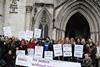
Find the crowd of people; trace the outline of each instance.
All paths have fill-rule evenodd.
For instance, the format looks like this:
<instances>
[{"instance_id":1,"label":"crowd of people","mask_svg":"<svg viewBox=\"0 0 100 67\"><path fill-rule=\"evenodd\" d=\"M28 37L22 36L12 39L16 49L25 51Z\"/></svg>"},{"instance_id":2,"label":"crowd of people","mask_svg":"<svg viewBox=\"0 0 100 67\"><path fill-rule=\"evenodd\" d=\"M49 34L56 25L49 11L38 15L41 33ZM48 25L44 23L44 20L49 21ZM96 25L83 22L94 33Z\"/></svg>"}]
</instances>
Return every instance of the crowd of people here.
<instances>
[{"instance_id":1,"label":"crowd of people","mask_svg":"<svg viewBox=\"0 0 100 67\"><path fill-rule=\"evenodd\" d=\"M66 57L62 56L58 57L54 57L53 60L69 61L72 62L78 62L82 64L82 67L99 67L98 64L98 59L96 57L97 49L97 45L99 45L95 43L91 40L93 39L87 39L87 40L84 38L71 38L67 37L62 39L56 40L51 39L48 37L40 39L30 39L30 41L24 39L20 40L14 37L9 38L7 37L1 37L0 40L0 67L23 67L21 66L17 66L15 65L16 55L16 50L25 50L25 54L27 55L28 53L27 49L30 48L35 49L36 44L37 45L42 46L44 47L44 51L53 51L53 45L56 44L63 44L61 45L66 44L71 44L72 46L72 57ZM77 44L79 44L84 46L83 51L83 58L78 58L74 57L74 46ZM48 44L48 49L47 46L45 44Z\"/></svg>"}]
</instances>

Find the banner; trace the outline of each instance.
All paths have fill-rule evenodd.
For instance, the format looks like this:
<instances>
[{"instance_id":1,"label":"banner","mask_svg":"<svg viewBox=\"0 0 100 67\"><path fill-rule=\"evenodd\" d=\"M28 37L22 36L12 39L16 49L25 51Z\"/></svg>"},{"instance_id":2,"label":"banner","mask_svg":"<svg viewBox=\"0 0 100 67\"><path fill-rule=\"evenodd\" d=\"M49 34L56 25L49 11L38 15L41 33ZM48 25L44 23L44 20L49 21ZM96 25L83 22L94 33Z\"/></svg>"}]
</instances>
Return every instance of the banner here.
<instances>
[{"instance_id":1,"label":"banner","mask_svg":"<svg viewBox=\"0 0 100 67\"><path fill-rule=\"evenodd\" d=\"M53 45L54 51L54 55L55 57L60 56L62 56L62 44L55 44Z\"/></svg>"},{"instance_id":2,"label":"banner","mask_svg":"<svg viewBox=\"0 0 100 67\"><path fill-rule=\"evenodd\" d=\"M6 36L11 37L12 35L11 27L9 26L5 27L3 27L4 36Z\"/></svg>"},{"instance_id":3,"label":"banner","mask_svg":"<svg viewBox=\"0 0 100 67\"><path fill-rule=\"evenodd\" d=\"M40 59L34 57L32 61L32 66L29 67L35 67L33 66L38 67L81 67L81 64L79 63L69 62L65 61L67 62L63 61L58 61L52 60Z\"/></svg>"},{"instance_id":4,"label":"banner","mask_svg":"<svg viewBox=\"0 0 100 67\"><path fill-rule=\"evenodd\" d=\"M51 60L41 59L43 58L39 59L41 58L32 57L25 55L27 56L17 56L16 61L16 65L26 66L31 67L66 67L64 66L69 67L81 67L81 64L79 63L69 62L65 61L67 62L63 61L59 61Z\"/></svg>"},{"instance_id":5,"label":"banner","mask_svg":"<svg viewBox=\"0 0 100 67\"><path fill-rule=\"evenodd\" d=\"M78 45L76 44L74 48L74 57L82 58L83 56L83 45Z\"/></svg>"},{"instance_id":6,"label":"banner","mask_svg":"<svg viewBox=\"0 0 100 67\"><path fill-rule=\"evenodd\" d=\"M66 57L72 56L72 45L70 44L63 44L63 56Z\"/></svg>"},{"instance_id":7,"label":"banner","mask_svg":"<svg viewBox=\"0 0 100 67\"><path fill-rule=\"evenodd\" d=\"M44 54L44 58L49 60L53 60L53 51L45 51Z\"/></svg>"},{"instance_id":8,"label":"banner","mask_svg":"<svg viewBox=\"0 0 100 67\"><path fill-rule=\"evenodd\" d=\"M41 36L41 29L35 29L34 32L34 38L40 38Z\"/></svg>"},{"instance_id":9,"label":"banner","mask_svg":"<svg viewBox=\"0 0 100 67\"><path fill-rule=\"evenodd\" d=\"M39 58L43 58L43 46L35 46L35 57Z\"/></svg>"}]
</instances>

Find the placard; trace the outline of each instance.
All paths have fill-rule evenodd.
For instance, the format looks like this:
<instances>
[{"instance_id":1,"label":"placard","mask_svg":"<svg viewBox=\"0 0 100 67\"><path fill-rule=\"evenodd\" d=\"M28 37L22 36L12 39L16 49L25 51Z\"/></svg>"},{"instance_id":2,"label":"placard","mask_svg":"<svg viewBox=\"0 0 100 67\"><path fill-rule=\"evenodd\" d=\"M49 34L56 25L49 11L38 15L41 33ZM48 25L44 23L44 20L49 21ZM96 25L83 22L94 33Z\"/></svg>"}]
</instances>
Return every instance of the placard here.
<instances>
[{"instance_id":1,"label":"placard","mask_svg":"<svg viewBox=\"0 0 100 67\"><path fill-rule=\"evenodd\" d=\"M35 46L35 57L39 58L43 58L43 46Z\"/></svg>"},{"instance_id":2,"label":"placard","mask_svg":"<svg viewBox=\"0 0 100 67\"><path fill-rule=\"evenodd\" d=\"M25 55L25 50L16 50L16 55Z\"/></svg>"},{"instance_id":3,"label":"placard","mask_svg":"<svg viewBox=\"0 0 100 67\"><path fill-rule=\"evenodd\" d=\"M44 54L44 58L49 60L53 60L53 51L45 51Z\"/></svg>"},{"instance_id":4,"label":"placard","mask_svg":"<svg viewBox=\"0 0 100 67\"><path fill-rule=\"evenodd\" d=\"M35 29L34 32L34 38L40 38L41 36L41 29Z\"/></svg>"},{"instance_id":5,"label":"placard","mask_svg":"<svg viewBox=\"0 0 100 67\"><path fill-rule=\"evenodd\" d=\"M62 44L55 44L53 45L54 51L54 55L55 57L60 56L62 56Z\"/></svg>"},{"instance_id":6,"label":"placard","mask_svg":"<svg viewBox=\"0 0 100 67\"><path fill-rule=\"evenodd\" d=\"M6 36L11 37L12 35L11 27L9 26L5 27L3 27L4 36Z\"/></svg>"},{"instance_id":7,"label":"placard","mask_svg":"<svg viewBox=\"0 0 100 67\"><path fill-rule=\"evenodd\" d=\"M31 61L32 57L24 55L18 55L16 59L15 65L16 63L16 65L25 66L31 66Z\"/></svg>"},{"instance_id":8,"label":"placard","mask_svg":"<svg viewBox=\"0 0 100 67\"><path fill-rule=\"evenodd\" d=\"M25 34L26 32L26 40L30 40L33 36L33 31L27 30L26 30Z\"/></svg>"},{"instance_id":9,"label":"placard","mask_svg":"<svg viewBox=\"0 0 100 67\"><path fill-rule=\"evenodd\" d=\"M18 36L19 40L26 39L26 35L25 31L20 31L18 34Z\"/></svg>"},{"instance_id":10,"label":"placard","mask_svg":"<svg viewBox=\"0 0 100 67\"><path fill-rule=\"evenodd\" d=\"M74 57L82 58L83 56L83 45L80 45L76 44L74 50Z\"/></svg>"},{"instance_id":11,"label":"placard","mask_svg":"<svg viewBox=\"0 0 100 67\"><path fill-rule=\"evenodd\" d=\"M70 44L63 44L63 55L64 57L68 57L72 56L72 45Z\"/></svg>"},{"instance_id":12,"label":"placard","mask_svg":"<svg viewBox=\"0 0 100 67\"><path fill-rule=\"evenodd\" d=\"M27 49L28 51L28 56L32 56L33 58L34 54L34 49L29 48Z\"/></svg>"}]
</instances>

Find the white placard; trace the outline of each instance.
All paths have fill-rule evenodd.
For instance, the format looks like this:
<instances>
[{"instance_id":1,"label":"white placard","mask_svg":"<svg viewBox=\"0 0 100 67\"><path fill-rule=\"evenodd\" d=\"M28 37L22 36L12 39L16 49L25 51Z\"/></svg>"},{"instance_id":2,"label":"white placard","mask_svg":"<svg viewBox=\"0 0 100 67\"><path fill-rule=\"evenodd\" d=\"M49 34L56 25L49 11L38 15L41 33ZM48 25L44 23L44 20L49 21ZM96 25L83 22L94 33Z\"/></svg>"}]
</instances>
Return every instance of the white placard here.
<instances>
[{"instance_id":1,"label":"white placard","mask_svg":"<svg viewBox=\"0 0 100 67\"><path fill-rule=\"evenodd\" d=\"M35 46L35 57L39 58L43 58L43 46Z\"/></svg>"},{"instance_id":2,"label":"white placard","mask_svg":"<svg viewBox=\"0 0 100 67\"><path fill-rule=\"evenodd\" d=\"M72 45L70 44L64 44L63 47L63 55L64 57L68 57L72 56Z\"/></svg>"},{"instance_id":3,"label":"white placard","mask_svg":"<svg viewBox=\"0 0 100 67\"><path fill-rule=\"evenodd\" d=\"M25 66L31 66L31 61L32 57L24 55L18 55L16 59L16 64L15 62L16 65Z\"/></svg>"},{"instance_id":4,"label":"white placard","mask_svg":"<svg viewBox=\"0 0 100 67\"><path fill-rule=\"evenodd\" d=\"M26 32L26 37L27 39L25 40L30 40L33 36L33 31L27 30L26 30L25 34Z\"/></svg>"},{"instance_id":5,"label":"white placard","mask_svg":"<svg viewBox=\"0 0 100 67\"><path fill-rule=\"evenodd\" d=\"M60 56L62 56L62 44L55 44L53 45L54 51L54 55L55 57Z\"/></svg>"},{"instance_id":6,"label":"white placard","mask_svg":"<svg viewBox=\"0 0 100 67\"><path fill-rule=\"evenodd\" d=\"M53 60L53 51L45 51L44 54L44 58L49 60Z\"/></svg>"},{"instance_id":7,"label":"white placard","mask_svg":"<svg viewBox=\"0 0 100 67\"><path fill-rule=\"evenodd\" d=\"M34 32L34 38L40 38L41 36L41 29L35 29Z\"/></svg>"},{"instance_id":8,"label":"white placard","mask_svg":"<svg viewBox=\"0 0 100 67\"><path fill-rule=\"evenodd\" d=\"M6 36L11 37L12 35L11 27L9 26L5 27L3 27L4 36Z\"/></svg>"},{"instance_id":9,"label":"white placard","mask_svg":"<svg viewBox=\"0 0 100 67\"><path fill-rule=\"evenodd\" d=\"M83 45L80 45L76 44L74 48L74 57L82 58L83 56Z\"/></svg>"},{"instance_id":10,"label":"white placard","mask_svg":"<svg viewBox=\"0 0 100 67\"><path fill-rule=\"evenodd\" d=\"M32 56L33 58L34 54L34 49L29 48L27 49L28 51L28 56Z\"/></svg>"},{"instance_id":11,"label":"white placard","mask_svg":"<svg viewBox=\"0 0 100 67\"><path fill-rule=\"evenodd\" d=\"M18 38L21 40L22 39L26 39L26 35L25 31L20 31L18 34Z\"/></svg>"},{"instance_id":12,"label":"white placard","mask_svg":"<svg viewBox=\"0 0 100 67\"><path fill-rule=\"evenodd\" d=\"M25 55L25 50L16 50L16 55Z\"/></svg>"}]
</instances>

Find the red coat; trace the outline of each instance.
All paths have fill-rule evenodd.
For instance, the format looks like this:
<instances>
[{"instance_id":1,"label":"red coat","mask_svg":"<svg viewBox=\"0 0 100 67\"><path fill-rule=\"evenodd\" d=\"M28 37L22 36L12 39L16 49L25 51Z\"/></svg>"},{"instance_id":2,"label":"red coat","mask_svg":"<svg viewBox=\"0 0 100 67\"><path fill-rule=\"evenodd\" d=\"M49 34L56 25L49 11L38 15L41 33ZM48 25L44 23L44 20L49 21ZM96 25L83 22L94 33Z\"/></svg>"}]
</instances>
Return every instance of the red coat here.
<instances>
[{"instance_id":1,"label":"red coat","mask_svg":"<svg viewBox=\"0 0 100 67\"><path fill-rule=\"evenodd\" d=\"M28 44L28 48L35 48L35 42L34 41Z\"/></svg>"}]
</instances>

